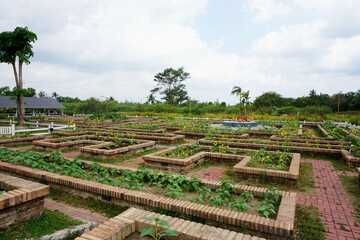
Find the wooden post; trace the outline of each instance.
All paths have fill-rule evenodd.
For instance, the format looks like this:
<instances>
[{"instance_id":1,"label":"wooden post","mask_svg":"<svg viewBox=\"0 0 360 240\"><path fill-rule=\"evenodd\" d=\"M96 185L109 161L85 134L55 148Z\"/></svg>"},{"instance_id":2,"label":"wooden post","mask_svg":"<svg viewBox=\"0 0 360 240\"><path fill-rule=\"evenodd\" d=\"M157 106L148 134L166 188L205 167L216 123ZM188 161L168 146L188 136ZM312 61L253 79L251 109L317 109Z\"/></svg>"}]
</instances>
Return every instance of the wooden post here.
<instances>
[{"instance_id":1,"label":"wooden post","mask_svg":"<svg viewBox=\"0 0 360 240\"><path fill-rule=\"evenodd\" d=\"M15 134L15 124L12 124L11 127L11 135L14 136Z\"/></svg>"}]
</instances>

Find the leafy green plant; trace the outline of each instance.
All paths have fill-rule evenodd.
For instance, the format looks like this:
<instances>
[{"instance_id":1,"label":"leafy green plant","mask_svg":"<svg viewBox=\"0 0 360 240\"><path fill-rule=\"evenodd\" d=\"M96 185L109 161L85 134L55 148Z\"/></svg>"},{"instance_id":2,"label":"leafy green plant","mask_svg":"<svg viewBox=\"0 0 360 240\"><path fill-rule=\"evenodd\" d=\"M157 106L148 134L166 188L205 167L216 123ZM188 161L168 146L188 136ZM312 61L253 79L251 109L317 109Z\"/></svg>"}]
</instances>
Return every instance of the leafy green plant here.
<instances>
[{"instance_id":1,"label":"leafy green plant","mask_svg":"<svg viewBox=\"0 0 360 240\"><path fill-rule=\"evenodd\" d=\"M245 212L243 211L249 212L249 208L247 202L245 201L247 200L243 198L237 201L234 201L231 205L231 210L237 209L238 212Z\"/></svg>"},{"instance_id":2,"label":"leafy green plant","mask_svg":"<svg viewBox=\"0 0 360 240\"><path fill-rule=\"evenodd\" d=\"M177 236L180 234L174 230L167 228L163 231L159 231L158 226L169 227L169 226L168 222L157 217L144 217L143 219L154 222L155 223L155 227L154 229L150 228L144 228L141 233L140 236L140 237L149 236L153 238L155 240L160 240L162 237L167 236Z\"/></svg>"}]
</instances>

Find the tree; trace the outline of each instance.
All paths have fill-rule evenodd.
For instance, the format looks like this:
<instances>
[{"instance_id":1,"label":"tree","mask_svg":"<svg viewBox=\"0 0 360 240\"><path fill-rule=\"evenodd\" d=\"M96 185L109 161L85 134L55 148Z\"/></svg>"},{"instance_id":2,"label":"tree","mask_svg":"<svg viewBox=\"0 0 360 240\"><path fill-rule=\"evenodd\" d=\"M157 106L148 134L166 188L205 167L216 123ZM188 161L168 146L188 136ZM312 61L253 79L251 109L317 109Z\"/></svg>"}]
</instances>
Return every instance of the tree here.
<instances>
[{"instance_id":1,"label":"tree","mask_svg":"<svg viewBox=\"0 0 360 240\"><path fill-rule=\"evenodd\" d=\"M155 93L160 90L159 89L159 88L155 88L151 90L150 93L150 94L147 98L147 103L152 104L153 104L158 101L156 99L155 97Z\"/></svg>"},{"instance_id":2,"label":"tree","mask_svg":"<svg viewBox=\"0 0 360 240\"><path fill-rule=\"evenodd\" d=\"M243 92L242 97L242 103L244 106L245 112L245 116L246 114L246 108L249 103L250 96L249 95L249 91L245 92Z\"/></svg>"},{"instance_id":3,"label":"tree","mask_svg":"<svg viewBox=\"0 0 360 240\"><path fill-rule=\"evenodd\" d=\"M12 64L13 69L15 78L16 85L15 94L17 98L18 120L19 125L24 125L24 118L25 112L24 103L23 78L22 69L23 63L30 64L29 58L34 55L31 43L35 42L37 38L36 34L28 30L27 27L17 27L14 31L4 32L0 33L0 63ZM18 70L16 67L17 58L18 60Z\"/></svg>"},{"instance_id":4,"label":"tree","mask_svg":"<svg viewBox=\"0 0 360 240\"><path fill-rule=\"evenodd\" d=\"M41 98L48 98L48 96L45 91L41 91L38 93L38 97Z\"/></svg>"},{"instance_id":5,"label":"tree","mask_svg":"<svg viewBox=\"0 0 360 240\"><path fill-rule=\"evenodd\" d=\"M242 97L242 93L243 94L242 90L240 86L234 86L231 92L232 95L235 95L239 97L239 101L240 111L241 114Z\"/></svg>"},{"instance_id":6,"label":"tree","mask_svg":"<svg viewBox=\"0 0 360 240\"><path fill-rule=\"evenodd\" d=\"M254 106L259 107L257 108L264 107L272 107L274 106L279 107L286 106L286 99L284 98L279 94L275 92L271 91L270 92L266 92L259 96L254 100Z\"/></svg>"},{"instance_id":7,"label":"tree","mask_svg":"<svg viewBox=\"0 0 360 240\"><path fill-rule=\"evenodd\" d=\"M6 87L1 87L0 90L0 96L10 96L12 95L12 91L10 90L9 86L4 86Z\"/></svg>"},{"instance_id":8,"label":"tree","mask_svg":"<svg viewBox=\"0 0 360 240\"><path fill-rule=\"evenodd\" d=\"M181 103L188 99L187 92L183 83L186 79L190 78L190 74L184 71L183 67L176 70L172 68L168 68L161 72L155 75L154 80L157 84L157 87L151 90L151 93L154 94L159 91L161 95L163 95L162 99L165 100L166 103L176 105Z\"/></svg>"},{"instance_id":9,"label":"tree","mask_svg":"<svg viewBox=\"0 0 360 240\"><path fill-rule=\"evenodd\" d=\"M17 91L17 87L14 87L13 90L9 90L11 89L7 86L0 88L0 96L16 96ZM36 89L32 88L24 88L22 92L23 92L24 97L34 97L36 94Z\"/></svg>"}]
</instances>

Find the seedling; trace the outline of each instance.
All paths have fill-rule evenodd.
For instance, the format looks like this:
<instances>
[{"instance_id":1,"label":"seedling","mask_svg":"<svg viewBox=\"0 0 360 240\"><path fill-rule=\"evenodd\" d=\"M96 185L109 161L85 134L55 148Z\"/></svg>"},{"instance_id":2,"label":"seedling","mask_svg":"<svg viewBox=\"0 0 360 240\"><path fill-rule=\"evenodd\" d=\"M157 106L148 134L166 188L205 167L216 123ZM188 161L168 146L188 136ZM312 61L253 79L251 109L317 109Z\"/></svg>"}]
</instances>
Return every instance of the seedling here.
<instances>
[{"instance_id":1,"label":"seedling","mask_svg":"<svg viewBox=\"0 0 360 240\"><path fill-rule=\"evenodd\" d=\"M168 222L157 217L144 217L143 219L151 221L155 223L155 227L154 229L148 228L144 228L141 233L140 236L140 237L149 236L153 238L155 240L159 240L164 236L177 236L180 234L174 230L167 228L163 231L159 231L158 226L160 226L169 227L169 226Z\"/></svg>"}]
</instances>

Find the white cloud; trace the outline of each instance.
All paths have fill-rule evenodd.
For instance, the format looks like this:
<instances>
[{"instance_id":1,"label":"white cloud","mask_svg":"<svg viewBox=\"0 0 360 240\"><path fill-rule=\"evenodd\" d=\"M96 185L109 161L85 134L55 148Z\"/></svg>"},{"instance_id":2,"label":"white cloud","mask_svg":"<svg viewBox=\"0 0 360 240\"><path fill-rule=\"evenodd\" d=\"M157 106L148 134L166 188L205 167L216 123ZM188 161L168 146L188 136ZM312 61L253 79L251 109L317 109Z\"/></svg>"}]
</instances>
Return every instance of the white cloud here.
<instances>
[{"instance_id":1,"label":"white cloud","mask_svg":"<svg viewBox=\"0 0 360 240\"><path fill-rule=\"evenodd\" d=\"M264 22L272 19L277 16L283 16L289 14L292 10L290 7L282 3L277 3L272 0L248 0L244 5L245 10L252 12L256 12L256 14L254 18L255 21L260 22Z\"/></svg>"},{"instance_id":2,"label":"white cloud","mask_svg":"<svg viewBox=\"0 0 360 240\"><path fill-rule=\"evenodd\" d=\"M360 65L360 35L350 38L346 39L342 38L336 39L335 43L328 48L328 52L322 58L319 63L319 66L327 70L339 70L356 71L359 75L360 71L358 68Z\"/></svg>"},{"instance_id":3,"label":"white cloud","mask_svg":"<svg viewBox=\"0 0 360 240\"><path fill-rule=\"evenodd\" d=\"M300 96L308 93L309 89L330 93L338 91L340 87L344 91L360 88L358 75L354 72L359 62L359 38L354 27L348 29L350 36L344 36L336 26L341 21L350 21L333 17L334 8L328 7L326 11L319 7L307 5L301 6L302 10L312 12L324 11L320 19L299 19L290 24L286 14L294 10L294 6L272 1L247 1L246 11L254 11L256 21L267 21L281 15L284 20L279 27L271 24L271 30L254 40L246 54L241 55L235 52L222 53L222 49L228 42L225 37L220 37L213 42L205 41L193 23L200 16L207 12L207 1L173 0L94 1L52 1L46 0L20 1L0 0L0 31L11 30L17 26L27 26L38 35L38 40L34 45L35 56L30 65L24 67L24 80L26 85L50 93L56 91L61 95L78 96L82 98L105 96L113 96L119 100L145 101L150 89L154 88L153 76L167 67L183 67L193 76L186 83L191 96L196 99L212 101L217 100L236 103L237 99L229 94L234 85L239 85L243 88L250 91L252 99L266 91L277 91L286 96ZM0 77L1 85L14 85L13 74L10 65L0 64ZM350 6L342 15L350 14ZM254 29L258 24L247 22ZM218 19L222 16L206 16ZM13 14L16 8L17 14Z\"/></svg>"},{"instance_id":4,"label":"white cloud","mask_svg":"<svg viewBox=\"0 0 360 240\"><path fill-rule=\"evenodd\" d=\"M298 24L287 26L281 26L279 30L272 32L268 33L262 38L254 41L252 46L252 50L257 53L263 55L277 57L299 57L303 56L312 55L317 52L322 50L321 49L324 44L328 44L326 39L321 34L322 30L327 26L327 22L323 20L319 20L311 23L306 23Z\"/></svg>"}]
</instances>

